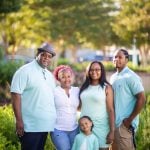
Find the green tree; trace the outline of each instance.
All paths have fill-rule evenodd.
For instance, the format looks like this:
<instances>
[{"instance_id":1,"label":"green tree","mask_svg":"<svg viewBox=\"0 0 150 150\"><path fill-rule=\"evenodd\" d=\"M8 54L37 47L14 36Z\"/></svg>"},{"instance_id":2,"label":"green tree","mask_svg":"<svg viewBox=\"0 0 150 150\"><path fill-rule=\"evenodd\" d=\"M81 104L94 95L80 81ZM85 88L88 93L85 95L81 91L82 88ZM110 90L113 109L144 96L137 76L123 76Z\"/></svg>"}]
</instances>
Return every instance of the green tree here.
<instances>
[{"instance_id":1,"label":"green tree","mask_svg":"<svg viewBox=\"0 0 150 150\"><path fill-rule=\"evenodd\" d=\"M114 9L114 5L112 0L75 0L69 1L53 0L49 1L47 0L43 0L43 3L48 4L51 8L53 12L52 17L52 21L51 28L53 29L51 34L52 38L56 40L59 39L63 39L65 43L70 44L78 44L91 43L95 46L99 48L103 47L103 45L111 43L110 42L110 38L112 33L110 23L111 20L112 22L112 17L109 13Z\"/></svg>"},{"instance_id":2,"label":"green tree","mask_svg":"<svg viewBox=\"0 0 150 150\"><path fill-rule=\"evenodd\" d=\"M20 48L29 48L34 42L34 44L38 44L41 43L41 42L49 39L50 31L49 25L51 20L50 19L51 11L49 7L37 7L35 0L24 0L24 2L21 8L18 12L12 12L8 14L2 19L2 23L0 25L0 31L1 39L4 45L5 45L5 49L6 53L16 54L14 53Z\"/></svg>"},{"instance_id":3,"label":"green tree","mask_svg":"<svg viewBox=\"0 0 150 150\"><path fill-rule=\"evenodd\" d=\"M105 50L105 45L112 45L111 40L114 35L110 22L113 21L113 17L110 13L115 9L114 5L113 0L73 0L69 1L55 0L39 0L41 1L37 4L43 7L47 6L51 8L52 12L50 28L51 28L51 37L56 43L61 50L63 54L66 47L71 49L73 54L75 54L78 47L82 45L94 48L101 49Z\"/></svg>"},{"instance_id":4,"label":"green tree","mask_svg":"<svg viewBox=\"0 0 150 150\"><path fill-rule=\"evenodd\" d=\"M0 13L6 14L11 12L15 12L19 10L21 6L23 0L1 0L0 3Z\"/></svg>"},{"instance_id":5,"label":"green tree","mask_svg":"<svg viewBox=\"0 0 150 150\"><path fill-rule=\"evenodd\" d=\"M113 29L116 34L119 38L121 38L122 43L125 45L131 46L133 43L133 39L136 39L136 46L140 49L144 63L145 65L148 60L148 52L150 49L150 1L146 0L124 0L120 0L120 9L117 16L115 21L113 24Z\"/></svg>"},{"instance_id":6,"label":"green tree","mask_svg":"<svg viewBox=\"0 0 150 150\"><path fill-rule=\"evenodd\" d=\"M4 29L6 21L7 15L13 12L15 12L19 11L19 10L21 7L23 0L1 0L0 3L0 19L1 23L0 28L1 40L3 41L3 45L4 49L6 49L8 45L7 41L7 37L6 37Z\"/></svg>"},{"instance_id":7,"label":"green tree","mask_svg":"<svg viewBox=\"0 0 150 150\"><path fill-rule=\"evenodd\" d=\"M114 0L73 0L69 1L55 0L24 0L21 9L17 12L9 13L0 26L0 32L3 43L5 43L7 53L11 52L14 54L21 46L28 48L32 43L37 44L41 43L42 41L49 40L53 42L57 45L58 49L65 50L67 47L73 49L74 53L78 45L86 45L100 49L105 50L105 45L111 45L117 38L117 37L112 30L111 22L112 23L114 19L112 12L116 9L114 4Z\"/></svg>"}]
</instances>

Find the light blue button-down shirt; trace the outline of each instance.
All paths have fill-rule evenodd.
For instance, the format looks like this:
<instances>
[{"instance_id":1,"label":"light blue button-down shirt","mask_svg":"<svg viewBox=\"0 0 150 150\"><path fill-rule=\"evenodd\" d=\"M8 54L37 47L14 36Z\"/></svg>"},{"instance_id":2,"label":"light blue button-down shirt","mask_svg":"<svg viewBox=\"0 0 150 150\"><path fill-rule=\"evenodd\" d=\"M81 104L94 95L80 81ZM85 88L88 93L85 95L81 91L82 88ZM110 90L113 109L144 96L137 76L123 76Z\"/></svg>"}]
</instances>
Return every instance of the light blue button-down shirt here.
<instances>
[{"instance_id":1,"label":"light blue button-down shirt","mask_svg":"<svg viewBox=\"0 0 150 150\"><path fill-rule=\"evenodd\" d=\"M54 95L53 95L55 87L55 81L53 76L50 71L46 69L42 70L44 69L38 64L36 60L35 60L30 63L23 66L16 72L13 78L11 86L11 92L21 94L21 107L24 126L25 131L28 132L40 132L53 131L56 117L56 112L54 102ZM44 70L44 75L43 73Z\"/></svg>"},{"instance_id":2,"label":"light blue button-down shirt","mask_svg":"<svg viewBox=\"0 0 150 150\"><path fill-rule=\"evenodd\" d=\"M135 95L143 91L145 91L144 90L140 77L136 74L130 69L127 67L126 67L119 73L117 72L111 76L110 81L111 85L112 84L114 92L115 113L116 117L116 126L118 127L122 123L123 119L128 118L132 112L134 108L136 103L136 99ZM139 116L138 116L132 121L132 125L136 128L137 128L139 121Z\"/></svg>"}]
</instances>

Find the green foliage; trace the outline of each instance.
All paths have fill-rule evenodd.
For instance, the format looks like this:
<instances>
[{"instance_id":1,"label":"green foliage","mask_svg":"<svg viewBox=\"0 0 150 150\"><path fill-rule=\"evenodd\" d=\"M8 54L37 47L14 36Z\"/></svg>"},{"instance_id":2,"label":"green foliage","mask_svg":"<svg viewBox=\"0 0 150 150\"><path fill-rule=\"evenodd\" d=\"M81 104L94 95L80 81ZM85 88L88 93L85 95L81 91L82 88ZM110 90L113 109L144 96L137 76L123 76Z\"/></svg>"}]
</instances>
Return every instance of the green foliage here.
<instances>
[{"instance_id":1,"label":"green foliage","mask_svg":"<svg viewBox=\"0 0 150 150\"><path fill-rule=\"evenodd\" d=\"M85 62L81 63L77 63L71 64L71 66L74 70L78 72L78 71L83 72L85 72L87 65L88 67L88 62Z\"/></svg>"},{"instance_id":2,"label":"green foliage","mask_svg":"<svg viewBox=\"0 0 150 150\"><path fill-rule=\"evenodd\" d=\"M8 106L3 106L5 107L0 107L0 141L1 139L0 146L0 150L18 150L20 149L20 145L15 133L15 124L13 114L12 107ZM150 93L147 93L146 96L147 101L145 107L140 115L140 122L138 130L136 135L137 145L137 150L148 150L150 146L150 142L149 144L150 138L150 100ZM50 136L48 136L45 147L45 150L54 150L54 147L51 141Z\"/></svg>"},{"instance_id":3,"label":"green foliage","mask_svg":"<svg viewBox=\"0 0 150 150\"><path fill-rule=\"evenodd\" d=\"M150 22L149 14L150 8L150 1L144 0L133 0L127 1L123 0L119 0L120 5L120 9L117 15L116 16L116 20L112 23L113 25L113 29L114 31L126 44L131 45L133 42L133 38L136 38L138 47L144 44L148 44L150 47L148 40L149 40L150 30L149 22Z\"/></svg>"},{"instance_id":4,"label":"green foliage","mask_svg":"<svg viewBox=\"0 0 150 150\"><path fill-rule=\"evenodd\" d=\"M2 60L4 56L4 50L2 46L0 46L0 60Z\"/></svg>"},{"instance_id":5,"label":"green foliage","mask_svg":"<svg viewBox=\"0 0 150 150\"><path fill-rule=\"evenodd\" d=\"M90 62L81 62L83 63L78 63L70 64L72 68L76 71L85 72L86 69ZM114 71L114 67L112 63L113 62L103 62L104 66L105 66L105 70L108 71Z\"/></svg>"},{"instance_id":6,"label":"green foliage","mask_svg":"<svg viewBox=\"0 0 150 150\"><path fill-rule=\"evenodd\" d=\"M150 20L149 14L150 10L150 1L146 0L120 0L118 1L119 5L119 8L117 13L115 17L115 21L111 23L112 25L113 30L119 38L120 43L118 43L122 46L123 45L128 48L131 49L134 42L136 39L136 45L137 49L139 49L142 55L141 63L145 65L149 62L149 55L148 55L150 48L150 44L149 40L150 34L150 24L149 26Z\"/></svg>"},{"instance_id":7,"label":"green foliage","mask_svg":"<svg viewBox=\"0 0 150 150\"><path fill-rule=\"evenodd\" d=\"M66 48L71 47L75 48L79 45L91 47L102 48L104 51L106 47L115 43L119 44L123 44L119 42L122 41L125 46L131 46L135 37L137 41L137 46L141 51L141 44L144 52L145 51L148 55L149 45L150 29L149 25L150 19L149 20L150 2L147 0L108 0L75 0L71 1L53 0L0 0L0 9L7 8L11 9L11 7L21 6L18 12L12 12L1 18L0 30L1 36L3 43L6 47L6 51L10 53L15 53L20 47L27 48L31 47L32 44L34 48L35 47L44 41L49 41L54 42L58 49L63 50ZM116 2L119 3L119 7L116 7ZM116 14L116 9L118 10Z\"/></svg>"},{"instance_id":8,"label":"green foliage","mask_svg":"<svg viewBox=\"0 0 150 150\"><path fill-rule=\"evenodd\" d=\"M1 134L3 133L0 133L0 138L1 140L0 145L0 149L2 150L6 147L4 146L8 144L8 143L6 138L4 138L6 137Z\"/></svg>"},{"instance_id":9,"label":"green foliage","mask_svg":"<svg viewBox=\"0 0 150 150\"><path fill-rule=\"evenodd\" d=\"M0 107L0 145L0 150L18 150L20 149L20 145L15 133L15 124L13 114L12 107L8 106L3 106L5 107ZM137 141L137 150L148 150L150 146L150 142L149 144L150 138L150 117L149 119L150 113L150 93L147 93L146 96L147 101L146 105L144 109L140 115L140 122L136 137ZM50 136L48 136L45 147L45 150L54 150L54 147L51 141Z\"/></svg>"},{"instance_id":10,"label":"green foliage","mask_svg":"<svg viewBox=\"0 0 150 150\"><path fill-rule=\"evenodd\" d=\"M0 31L4 31L1 33L1 37L5 43L5 45L8 45L8 49L14 52L21 46L27 48L34 43L34 44L38 44L46 40L49 40L54 42L59 46L61 40L65 46L75 46L78 44L84 44L89 43L94 46L99 48L107 44L107 45L111 43L111 36L113 35L112 28L110 24L113 18L110 14L114 9L113 0L85 0L69 1L55 0L57 1L49 0L19 0L18 6L20 1L24 2L19 11L14 13L10 13L2 19L0 27ZM3 5L7 7L6 0L2 0L4 4ZM14 3L18 0L16 0L13 0ZM15 3L13 6L16 7ZM10 2L12 0L8 0Z\"/></svg>"},{"instance_id":11,"label":"green foliage","mask_svg":"<svg viewBox=\"0 0 150 150\"><path fill-rule=\"evenodd\" d=\"M128 62L128 67L132 69L133 71L138 72L145 72L150 73L150 65L145 66L147 67L139 66L135 66L131 63L133 62Z\"/></svg>"},{"instance_id":12,"label":"green foliage","mask_svg":"<svg viewBox=\"0 0 150 150\"><path fill-rule=\"evenodd\" d=\"M15 12L12 12L8 14L4 17L1 16L4 14L0 14L1 19L0 30L2 41L5 43L3 43L5 46L5 51L10 54L10 53L13 54L19 49L31 48L32 43L35 47L36 45L33 44L39 44L44 41L50 39L50 35L49 37L51 31L50 26L51 19L50 18L51 14L51 10L49 7L45 6L46 7L37 6L36 1L37 0L23 0L24 2L22 6L19 11ZM22 1L20 0L15 0L19 5L19 1ZM3 0L6 1L7 3L7 0ZM11 1L13 0L8 0Z\"/></svg>"},{"instance_id":13,"label":"green foliage","mask_svg":"<svg viewBox=\"0 0 150 150\"><path fill-rule=\"evenodd\" d=\"M23 64L22 62L18 63L20 62L10 61L6 62L4 61L0 61L0 103L9 103L10 101L10 86L13 75L18 68Z\"/></svg>"},{"instance_id":14,"label":"green foliage","mask_svg":"<svg viewBox=\"0 0 150 150\"><path fill-rule=\"evenodd\" d=\"M23 0L0 0L0 13L8 13L16 11L18 11L20 8Z\"/></svg>"},{"instance_id":15,"label":"green foliage","mask_svg":"<svg viewBox=\"0 0 150 150\"><path fill-rule=\"evenodd\" d=\"M106 72L107 71L114 71L115 69L113 63L109 61L107 61L103 62Z\"/></svg>"},{"instance_id":16,"label":"green foliage","mask_svg":"<svg viewBox=\"0 0 150 150\"><path fill-rule=\"evenodd\" d=\"M11 106L3 106L5 107L0 107L0 150L20 150L20 144L18 139L15 133L15 124L14 117L13 113L12 108ZM50 136L48 136L45 147L45 150L54 150L54 147L51 141Z\"/></svg>"},{"instance_id":17,"label":"green foliage","mask_svg":"<svg viewBox=\"0 0 150 150\"><path fill-rule=\"evenodd\" d=\"M3 106L5 107L0 107L0 121L1 119L0 124L0 138L1 140L0 145L0 149L3 150L18 150L20 146L15 133L15 127L12 109L11 110L10 106Z\"/></svg>"},{"instance_id":18,"label":"green foliage","mask_svg":"<svg viewBox=\"0 0 150 150\"><path fill-rule=\"evenodd\" d=\"M49 5L53 11L52 20L53 24L51 24L51 28L53 29L51 35L54 40L63 39L65 44L72 44L74 45L80 43L87 43L85 42L91 43L95 46L100 48L102 46L106 44L110 44L110 37L111 37L113 33L111 28L110 23L113 19L113 17L108 14L114 10L114 5L112 0L87 0L67 1L60 1L62 0L53 1L43 0L43 4Z\"/></svg>"},{"instance_id":19,"label":"green foliage","mask_svg":"<svg viewBox=\"0 0 150 150\"><path fill-rule=\"evenodd\" d=\"M6 62L2 61L0 63L0 78L1 76L0 80L0 84L3 88L4 87L7 85L8 82L10 85L12 78L12 77L16 70L22 65L24 64L21 62L10 61Z\"/></svg>"},{"instance_id":20,"label":"green foliage","mask_svg":"<svg viewBox=\"0 0 150 150\"><path fill-rule=\"evenodd\" d=\"M47 140L45 146L45 150L56 150L54 147L53 143L51 141L50 135L48 135Z\"/></svg>"},{"instance_id":21,"label":"green foliage","mask_svg":"<svg viewBox=\"0 0 150 150\"><path fill-rule=\"evenodd\" d=\"M58 61L57 65L70 65L73 69L74 71L78 71L82 72L86 70L86 68L90 62L86 62L76 63L78 62L74 63L71 63L69 59L63 58L59 58ZM128 62L128 67L132 69L133 71L137 72L141 72L150 73L150 66L142 67L144 66L135 66L131 63L133 62ZM104 66L106 71L115 71L115 68L112 62L110 61L104 61L102 62Z\"/></svg>"},{"instance_id":22,"label":"green foliage","mask_svg":"<svg viewBox=\"0 0 150 150\"><path fill-rule=\"evenodd\" d=\"M0 103L9 103L10 101L10 86L13 75L18 68L23 64L22 62L8 61L9 62L1 61L0 62Z\"/></svg>"},{"instance_id":23,"label":"green foliage","mask_svg":"<svg viewBox=\"0 0 150 150\"><path fill-rule=\"evenodd\" d=\"M69 59L63 58L59 58L57 64L58 65L70 65L71 63Z\"/></svg>"},{"instance_id":24,"label":"green foliage","mask_svg":"<svg viewBox=\"0 0 150 150\"><path fill-rule=\"evenodd\" d=\"M140 116L140 120L139 127L137 132L137 136L136 137L138 150L149 150L150 146L150 141L149 143L150 139L150 116L149 118L150 114L150 93L148 94L146 94L146 99L147 101L145 107Z\"/></svg>"}]
</instances>

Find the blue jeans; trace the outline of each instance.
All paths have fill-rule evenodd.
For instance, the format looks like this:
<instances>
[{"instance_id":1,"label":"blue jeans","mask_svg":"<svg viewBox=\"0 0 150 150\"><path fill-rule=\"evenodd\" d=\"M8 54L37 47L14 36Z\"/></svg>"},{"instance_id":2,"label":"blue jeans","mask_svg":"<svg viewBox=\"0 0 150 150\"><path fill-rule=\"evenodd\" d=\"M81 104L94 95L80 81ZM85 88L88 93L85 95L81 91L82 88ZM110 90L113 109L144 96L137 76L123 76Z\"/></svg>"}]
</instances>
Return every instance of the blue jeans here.
<instances>
[{"instance_id":1,"label":"blue jeans","mask_svg":"<svg viewBox=\"0 0 150 150\"><path fill-rule=\"evenodd\" d=\"M79 133L79 129L78 126L75 130L71 131L65 131L54 129L54 132L51 132L51 137L52 141L55 146L57 150L71 150L74 140L75 136Z\"/></svg>"},{"instance_id":2,"label":"blue jeans","mask_svg":"<svg viewBox=\"0 0 150 150\"><path fill-rule=\"evenodd\" d=\"M23 136L21 137L19 137L19 138L21 145L21 150L44 150L44 148L47 136L48 133L46 132L25 132Z\"/></svg>"}]
</instances>

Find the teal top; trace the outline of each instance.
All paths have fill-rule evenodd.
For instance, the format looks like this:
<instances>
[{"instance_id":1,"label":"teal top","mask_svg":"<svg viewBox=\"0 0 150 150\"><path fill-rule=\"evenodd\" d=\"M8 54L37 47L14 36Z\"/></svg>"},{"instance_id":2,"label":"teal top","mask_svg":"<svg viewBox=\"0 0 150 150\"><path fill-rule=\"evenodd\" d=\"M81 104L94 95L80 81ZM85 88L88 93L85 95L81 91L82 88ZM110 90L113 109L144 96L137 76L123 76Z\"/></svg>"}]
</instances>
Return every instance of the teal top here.
<instances>
[{"instance_id":1,"label":"teal top","mask_svg":"<svg viewBox=\"0 0 150 150\"><path fill-rule=\"evenodd\" d=\"M86 135L81 132L80 134L76 135L72 149L73 150L99 150L99 145L97 137L93 134L87 135Z\"/></svg>"},{"instance_id":2,"label":"teal top","mask_svg":"<svg viewBox=\"0 0 150 150\"><path fill-rule=\"evenodd\" d=\"M49 70L45 69L44 69L38 64L36 60L35 60L30 63L23 66L17 71L13 77L13 78L11 86L11 92L21 94L21 107L22 115L24 126L25 131L28 132L42 132L53 131L56 117L56 112L54 102L54 94L53 96L55 85L55 81L53 76Z\"/></svg>"},{"instance_id":3,"label":"teal top","mask_svg":"<svg viewBox=\"0 0 150 150\"><path fill-rule=\"evenodd\" d=\"M103 88L99 85L95 86L91 86L91 85L81 93L81 100L82 104L81 111L81 116L85 116L83 115L89 116L92 120L94 124L93 133L98 137L99 141L99 147L104 148L106 148L110 146L107 144L106 143L106 138L109 131L110 130L109 125L109 120L107 111L106 106L106 100L105 87Z\"/></svg>"},{"instance_id":4,"label":"teal top","mask_svg":"<svg viewBox=\"0 0 150 150\"><path fill-rule=\"evenodd\" d=\"M116 119L116 127L119 127L123 120L124 119L129 117L129 116L132 112L134 108L136 103L136 99L135 95L143 91L144 91L141 80L138 75L133 72L132 70L127 67L126 67L119 73L117 72L111 76L110 82L111 82L114 92L115 113ZM139 119L138 115L132 122L132 125L136 128L137 128L139 120Z\"/></svg>"}]
</instances>

